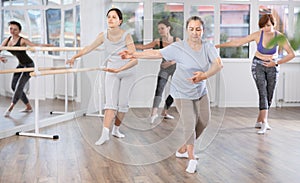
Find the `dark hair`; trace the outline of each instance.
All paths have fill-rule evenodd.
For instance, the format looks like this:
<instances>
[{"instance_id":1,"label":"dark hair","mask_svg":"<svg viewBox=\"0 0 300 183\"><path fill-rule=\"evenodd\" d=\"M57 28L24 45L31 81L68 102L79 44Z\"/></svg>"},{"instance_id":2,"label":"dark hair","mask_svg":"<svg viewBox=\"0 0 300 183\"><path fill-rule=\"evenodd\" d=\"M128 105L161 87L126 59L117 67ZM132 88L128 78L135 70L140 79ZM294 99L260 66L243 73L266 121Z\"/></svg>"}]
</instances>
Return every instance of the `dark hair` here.
<instances>
[{"instance_id":1,"label":"dark hair","mask_svg":"<svg viewBox=\"0 0 300 183\"><path fill-rule=\"evenodd\" d=\"M117 8L110 8L112 9L108 10L106 17L108 16L108 15L111 11L115 11L116 12L118 16L121 21L121 22L120 26L123 22L123 16L121 10L120 10Z\"/></svg>"},{"instance_id":2,"label":"dark hair","mask_svg":"<svg viewBox=\"0 0 300 183\"><path fill-rule=\"evenodd\" d=\"M167 27L170 27L170 34L172 32L173 28L169 21L165 19L162 20L157 23L157 25L162 24L163 24Z\"/></svg>"},{"instance_id":3,"label":"dark hair","mask_svg":"<svg viewBox=\"0 0 300 183\"><path fill-rule=\"evenodd\" d=\"M186 30L188 27L188 23L189 25L190 21L194 20L192 21L200 21L200 22L202 25L204 29L204 21L198 16L193 16L189 18L186 22Z\"/></svg>"},{"instance_id":4,"label":"dark hair","mask_svg":"<svg viewBox=\"0 0 300 183\"><path fill-rule=\"evenodd\" d=\"M275 23L275 19L272 14L265 14L260 17L258 25L259 25L259 28L262 28L268 23L269 19L271 23L274 27Z\"/></svg>"},{"instance_id":5,"label":"dark hair","mask_svg":"<svg viewBox=\"0 0 300 183\"><path fill-rule=\"evenodd\" d=\"M18 27L21 32L22 28L22 27L20 23L15 21L10 21L9 23L8 21L8 26L13 25L19 26Z\"/></svg>"}]
</instances>

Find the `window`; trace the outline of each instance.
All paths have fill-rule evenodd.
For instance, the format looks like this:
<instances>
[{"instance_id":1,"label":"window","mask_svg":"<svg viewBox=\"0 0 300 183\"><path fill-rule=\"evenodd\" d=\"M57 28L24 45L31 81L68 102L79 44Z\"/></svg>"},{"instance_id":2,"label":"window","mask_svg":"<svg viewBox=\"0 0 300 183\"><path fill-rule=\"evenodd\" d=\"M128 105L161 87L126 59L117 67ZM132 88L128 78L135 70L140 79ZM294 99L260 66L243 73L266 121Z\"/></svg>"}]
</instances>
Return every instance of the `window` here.
<instances>
[{"instance_id":1,"label":"window","mask_svg":"<svg viewBox=\"0 0 300 183\"><path fill-rule=\"evenodd\" d=\"M190 16L199 16L203 19L204 23L204 33L203 37L204 39L209 41L212 43L214 43L214 6L210 6L208 5L206 6L193 6L191 7Z\"/></svg>"},{"instance_id":2,"label":"window","mask_svg":"<svg viewBox=\"0 0 300 183\"><path fill-rule=\"evenodd\" d=\"M159 38L160 36L158 32L157 26L158 22L164 19L168 20L171 24L173 28L172 32L172 36L179 37L177 38L183 39L183 35L184 17L184 12L183 14L184 7L182 3L153 3L153 38Z\"/></svg>"},{"instance_id":3,"label":"window","mask_svg":"<svg viewBox=\"0 0 300 183\"><path fill-rule=\"evenodd\" d=\"M249 27L249 20L248 22L250 15L250 5L240 4L223 4L221 5L220 20L221 23L220 28L220 43L223 43L234 39L238 39L242 37L244 37L248 35L250 30ZM249 46L248 44L240 47L234 48L236 47L230 48L221 48L220 51L220 56L223 58L248 58L249 56Z\"/></svg>"},{"instance_id":4,"label":"window","mask_svg":"<svg viewBox=\"0 0 300 183\"><path fill-rule=\"evenodd\" d=\"M130 31L130 32L135 43L138 42L142 42L143 38L143 33L144 25L143 18L144 14L143 9L143 3L134 3L136 2L131 3L125 2L127 3L116 2L114 4L113 2L113 7L119 8L122 12L123 16L123 24L120 26L125 30Z\"/></svg>"}]
</instances>

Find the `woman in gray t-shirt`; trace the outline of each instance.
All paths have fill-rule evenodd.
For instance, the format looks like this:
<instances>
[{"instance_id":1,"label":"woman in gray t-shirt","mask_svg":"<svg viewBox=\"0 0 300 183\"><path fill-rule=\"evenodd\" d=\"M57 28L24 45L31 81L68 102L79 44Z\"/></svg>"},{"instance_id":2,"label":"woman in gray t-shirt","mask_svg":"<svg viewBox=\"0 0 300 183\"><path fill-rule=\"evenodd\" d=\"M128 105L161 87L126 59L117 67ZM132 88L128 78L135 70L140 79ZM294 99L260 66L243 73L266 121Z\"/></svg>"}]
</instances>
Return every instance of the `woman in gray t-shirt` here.
<instances>
[{"instance_id":1,"label":"woman in gray t-shirt","mask_svg":"<svg viewBox=\"0 0 300 183\"><path fill-rule=\"evenodd\" d=\"M176 153L176 157L181 157L188 158L189 162L186 171L189 173L195 173L197 165L197 160L195 160L194 151L194 142L201 134L207 125L210 118L210 108L208 95L206 87L206 79L220 71L222 67L222 62L217 52L216 48L212 45L203 41L202 42L203 28L203 22L201 18L197 16L194 16L189 18L186 24L186 32L188 36L187 40L174 43L160 50L146 50L142 52L138 52L122 51L120 54L123 59L134 58L151 58L155 59L159 58L163 58L168 61L171 60L175 61L177 65L176 70L173 76L170 92L175 101L176 107L180 115L180 119L183 124L185 143Z\"/></svg>"}]
</instances>

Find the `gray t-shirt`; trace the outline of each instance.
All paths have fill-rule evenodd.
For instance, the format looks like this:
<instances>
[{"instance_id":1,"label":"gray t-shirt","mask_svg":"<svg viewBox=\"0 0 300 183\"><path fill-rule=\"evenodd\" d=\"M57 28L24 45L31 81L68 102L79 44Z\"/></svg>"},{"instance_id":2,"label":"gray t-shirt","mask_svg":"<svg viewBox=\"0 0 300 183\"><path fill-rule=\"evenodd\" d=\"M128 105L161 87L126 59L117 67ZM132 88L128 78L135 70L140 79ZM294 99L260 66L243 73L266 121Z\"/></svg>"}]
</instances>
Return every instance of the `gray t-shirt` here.
<instances>
[{"instance_id":1,"label":"gray t-shirt","mask_svg":"<svg viewBox=\"0 0 300 183\"><path fill-rule=\"evenodd\" d=\"M170 93L174 99L180 99L192 99L190 100L198 99L207 93L206 84L206 79L200 82L195 84L192 83L187 79L193 77L193 72L200 71L204 72L208 70L212 62L215 62L219 56L217 51L213 44L203 41L202 44L202 48L198 51L193 50L188 44L186 40L185 40L181 42L176 42L160 50L163 57L168 61L175 61L177 65L176 70L173 76L170 89Z\"/></svg>"}]
</instances>

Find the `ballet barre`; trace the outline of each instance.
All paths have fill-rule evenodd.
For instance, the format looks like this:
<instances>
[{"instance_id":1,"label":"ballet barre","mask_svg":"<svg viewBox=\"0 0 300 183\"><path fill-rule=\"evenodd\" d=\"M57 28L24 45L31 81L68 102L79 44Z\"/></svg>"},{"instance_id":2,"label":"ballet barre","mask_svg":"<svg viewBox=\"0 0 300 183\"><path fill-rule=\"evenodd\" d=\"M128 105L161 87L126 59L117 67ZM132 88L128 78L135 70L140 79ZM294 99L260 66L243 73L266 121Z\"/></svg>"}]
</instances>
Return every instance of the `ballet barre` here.
<instances>
[{"instance_id":1,"label":"ballet barre","mask_svg":"<svg viewBox=\"0 0 300 183\"><path fill-rule=\"evenodd\" d=\"M47 75L60 74L73 73L82 72L91 71L102 70L106 67L101 67L97 68L77 68L75 69L71 68L61 69L57 70L59 69L51 70L41 70L37 72L33 71L35 72L30 72L30 76L42 76Z\"/></svg>"},{"instance_id":2,"label":"ballet barre","mask_svg":"<svg viewBox=\"0 0 300 183\"><path fill-rule=\"evenodd\" d=\"M31 68L20 68L12 69L0 70L0 74L16 73L25 72L31 72L35 70L35 68L33 67ZM41 67L37 68L39 70L37 71L52 70L66 69L69 67Z\"/></svg>"}]
</instances>

